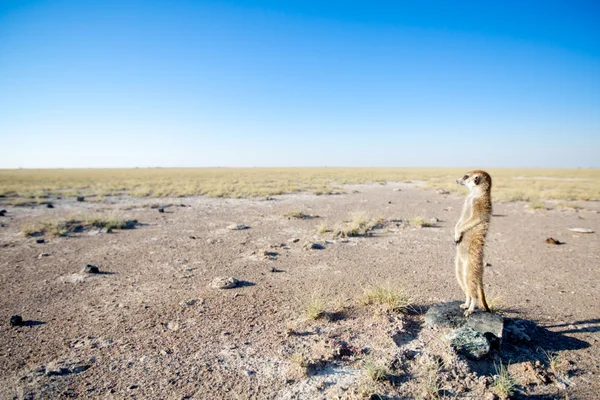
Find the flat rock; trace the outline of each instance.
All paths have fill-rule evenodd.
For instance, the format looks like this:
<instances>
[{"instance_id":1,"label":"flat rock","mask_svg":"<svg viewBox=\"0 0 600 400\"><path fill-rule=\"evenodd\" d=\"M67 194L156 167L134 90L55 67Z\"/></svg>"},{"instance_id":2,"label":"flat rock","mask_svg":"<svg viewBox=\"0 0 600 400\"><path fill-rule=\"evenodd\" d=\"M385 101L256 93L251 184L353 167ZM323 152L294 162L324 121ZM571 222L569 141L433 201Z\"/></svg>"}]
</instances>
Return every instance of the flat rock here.
<instances>
[{"instance_id":1,"label":"flat rock","mask_svg":"<svg viewBox=\"0 0 600 400\"><path fill-rule=\"evenodd\" d=\"M479 360L489 354L491 347L491 345L487 338L481 333L468 326L464 326L454 330L445 336L446 340L448 340L451 347L453 347L457 353L463 355L468 358L474 360Z\"/></svg>"},{"instance_id":2,"label":"flat rock","mask_svg":"<svg viewBox=\"0 0 600 400\"><path fill-rule=\"evenodd\" d=\"M227 289L234 288L239 284L239 280L235 278L231 277L216 277L211 283L211 287L215 289Z\"/></svg>"},{"instance_id":3,"label":"flat rock","mask_svg":"<svg viewBox=\"0 0 600 400\"><path fill-rule=\"evenodd\" d=\"M457 328L462 326L466 323L466 319L464 316L464 310L459 307L462 302L456 301L447 303L437 304L429 308L425 316L425 322L428 327L433 328Z\"/></svg>"},{"instance_id":4,"label":"flat rock","mask_svg":"<svg viewBox=\"0 0 600 400\"><path fill-rule=\"evenodd\" d=\"M469 327L482 334L490 333L496 337L501 338L503 333L504 319L499 315L480 311L476 311L468 317L464 317L464 310L460 308L461 302L457 301L432 306L425 315L425 322L428 327L449 328L459 328L464 326Z\"/></svg>"}]
</instances>

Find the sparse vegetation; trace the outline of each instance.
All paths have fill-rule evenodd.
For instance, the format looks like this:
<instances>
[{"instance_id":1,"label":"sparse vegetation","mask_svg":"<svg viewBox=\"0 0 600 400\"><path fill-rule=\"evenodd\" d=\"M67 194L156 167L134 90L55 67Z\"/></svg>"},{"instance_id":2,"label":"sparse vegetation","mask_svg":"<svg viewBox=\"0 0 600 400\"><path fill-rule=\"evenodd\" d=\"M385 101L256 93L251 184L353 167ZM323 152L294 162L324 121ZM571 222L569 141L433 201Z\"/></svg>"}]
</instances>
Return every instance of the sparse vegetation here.
<instances>
[{"instance_id":1,"label":"sparse vegetation","mask_svg":"<svg viewBox=\"0 0 600 400\"><path fill-rule=\"evenodd\" d=\"M133 229L138 222L135 220L124 220L113 217L106 219L94 216L76 218L61 220L53 220L24 225L21 232L26 236L44 235L48 234L55 237L66 236L72 233L80 232L90 228L109 229Z\"/></svg>"},{"instance_id":2,"label":"sparse vegetation","mask_svg":"<svg viewBox=\"0 0 600 400\"><path fill-rule=\"evenodd\" d=\"M501 361L500 364L495 366L496 370L496 374L495 379L492 385L492 389L500 396L504 398L511 396L515 392L516 384L514 378L510 373L507 368Z\"/></svg>"},{"instance_id":3,"label":"sparse vegetation","mask_svg":"<svg viewBox=\"0 0 600 400\"><path fill-rule=\"evenodd\" d=\"M348 237L366 235L374 229L383 227L385 222L382 218L371 218L367 217L364 213L356 213L352 215L351 219L340 226L336 230L336 235L343 237Z\"/></svg>"},{"instance_id":4,"label":"sparse vegetation","mask_svg":"<svg viewBox=\"0 0 600 400\"><path fill-rule=\"evenodd\" d=\"M317 233L322 234L329 232L331 232L331 230L330 230L325 222L324 222L318 226L317 229Z\"/></svg>"},{"instance_id":5,"label":"sparse vegetation","mask_svg":"<svg viewBox=\"0 0 600 400\"><path fill-rule=\"evenodd\" d=\"M365 359L364 362L364 369L367 374L371 380L375 382L379 382L385 380L387 376L388 371L385 367L375 362L371 359Z\"/></svg>"},{"instance_id":6,"label":"sparse vegetation","mask_svg":"<svg viewBox=\"0 0 600 400\"><path fill-rule=\"evenodd\" d=\"M315 320L323 316L325 310L325 306L324 301L318 298L312 298L309 303L305 306L304 310L304 314L307 319L311 320Z\"/></svg>"},{"instance_id":7,"label":"sparse vegetation","mask_svg":"<svg viewBox=\"0 0 600 400\"><path fill-rule=\"evenodd\" d=\"M503 312L501 311L505 308L505 304L500 296L496 296L487 300L487 303L491 313L497 314Z\"/></svg>"},{"instance_id":8,"label":"sparse vegetation","mask_svg":"<svg viewBox=\"0 0 600 400\"><path fill-rule=\"evenodd\" d=\"M559 355L558 353L549 352L544 350L542 350L548 361L548 365L550 369L556 378L563 376L562 375L562 360Z\"/></svg>"},{"instance_id":9,"label":"sparse vegetation","mask_svg":"<svg viewBox=\"0 0 600 400\"><path fill-rule=\"evenodd\" d=\"M288 218L305 219L310 219L315 218L317 217L312 215L304 212L300 210L292 210L287 213L284 215Z\"/></svg>"},{"instance_id":10,"label":"sparse vegetation","mask_svg":"<svg viewBox=\"0 0 600 400\"><path fill-rule=\"evenodd\" d=\"M308 375L310 363L308 358L304 351L297 351L290 355L289 359L292 365L295 366L300 373L301 376L305 376Z\"/></svg>"},{"instance_id":11,"label":"sparse vegetation","mask_svg":"<svg viewBox=\"0 0 600 400\"><path fill-rule=\"evenodd\" d=\"M546 208L545 203L538 200L537 200L529 203L528 208L534 210L545 210Z\"/></svg>"},{"instance_id":12,"label":"sparse vegetation","mask_svg":"<svg viewBox=\"0 0 600 400\"><path fill-rule=\"evenodd\" d=\"M410 298L401 288L392 289L389 285L385 286L381 285L376 285L370 287L365 290L359 301L362 305L371 305L382 306L386 312L405 312L412 302Z\"/></svg>"},{"instance_id":13,"label":"sparse vegetation","mask_svg":"<svg viewBox=\"0 0 600 400\"><path fill-rule=\"evenodd\" d=\"M414 217L409 220L410 225L418 228L431 227L435 226L435 223L420 216L416 216L418 217Z\"/></svg>"},{"instance_id":14,"label":"sparse vegetation","mask_svg":"<svg viewBox=\"0 0 600 400\"><path fill-rule=\"evenodd\" d=\"M340 185L373 182L396 181L426 181L425 187L437 189L441 188L456 194L464 193L465 189L455 184L455 178L465 173L464 168L240 168L158 168L154 169L86 169L52 170L0 170L0 197L11 198L40 198L59 195L70 197L80 194L88 196L95 195L107 196L127 194L137 197L179 197L199 195L211 197L260 197L305 191L321 194L344 193ZM529 201L533 199L546 200L554 199L566 201L600 199L600 169L488 169L494 180L492 194L495 201Z\"/></svg>"},{"instance_id":15,"label":"sparse vegetation","mask_svg":"<svg viewBox=\"0 0 600 400\"><path fill-rule=\"evenodd\" d=\"M418 373L419 375L419 380L422 387L424 398L433 399L440 398L440 393L443 389L440 378L440 366L437 359L428 357L420 366Z\"/></svg>"}]
</instances>

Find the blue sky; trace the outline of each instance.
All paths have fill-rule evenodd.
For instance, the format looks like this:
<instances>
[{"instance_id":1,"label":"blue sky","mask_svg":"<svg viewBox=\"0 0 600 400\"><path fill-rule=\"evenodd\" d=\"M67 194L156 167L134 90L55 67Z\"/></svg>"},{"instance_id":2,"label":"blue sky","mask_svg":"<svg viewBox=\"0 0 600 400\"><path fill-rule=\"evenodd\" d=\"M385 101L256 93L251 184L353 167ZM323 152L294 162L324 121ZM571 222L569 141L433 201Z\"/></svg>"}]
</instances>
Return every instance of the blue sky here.
<instances>
[{"instance_id":1,"label":"blue sky","mask_svg":"<svg viewBox=\"0 0 600 400\"><path fill-rule=\"evenodd\" d=\"M196 166L462 166L491 167L600 167L600 5L592 1L465 1L361 1L64 1L0 0L0 168Z\"/></svg>"}]
</instances>

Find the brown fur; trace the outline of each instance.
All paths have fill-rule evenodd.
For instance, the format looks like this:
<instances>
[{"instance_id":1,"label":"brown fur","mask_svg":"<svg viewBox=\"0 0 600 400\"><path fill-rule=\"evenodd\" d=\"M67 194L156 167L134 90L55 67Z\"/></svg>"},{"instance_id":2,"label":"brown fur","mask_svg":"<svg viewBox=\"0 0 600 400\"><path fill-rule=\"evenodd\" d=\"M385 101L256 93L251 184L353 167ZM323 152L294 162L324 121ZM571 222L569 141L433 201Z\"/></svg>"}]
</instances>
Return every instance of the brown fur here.
<instances>
[{"instance_id":1,"label":"brown fur","mask_svg":"<svg viewBox=\"0 0 600 400\"><path fill-rule=\"evenodd\" d=\"M455 241L457 245L456 258L456 274L458 282L466 297L465 304L460 306L467 309L464 316L470 315L474 310L476 302L478 299L480 308L488 312L490 311L485 299L483 284L483 250L492 212L491 195L492 180L489 174L480 170L476 170L467 173L463 178L459 179L457 183L468 187L469 191L463 207L461 216L455 228Z\"/></svg>"}]
</instances>

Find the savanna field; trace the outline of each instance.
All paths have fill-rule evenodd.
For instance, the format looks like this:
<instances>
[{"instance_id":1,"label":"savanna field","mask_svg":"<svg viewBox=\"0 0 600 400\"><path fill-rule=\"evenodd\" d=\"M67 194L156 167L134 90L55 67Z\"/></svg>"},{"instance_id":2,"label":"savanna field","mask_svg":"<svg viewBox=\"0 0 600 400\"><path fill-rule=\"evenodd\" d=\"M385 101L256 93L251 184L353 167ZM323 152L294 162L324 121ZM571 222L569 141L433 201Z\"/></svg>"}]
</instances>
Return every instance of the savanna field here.
<instances>
[{"instance_id":1,"label":"savanna field","mask_svg":"<svg viewBox=\"0 0 600 400\"><path fill-rule=\"evenodd\" d=\"M475 356L457 344L457 327L431 325L432 309L464 300L454 275L454 225L458 219L466 191L454 182L470 168L225 168L153 169L1 170L0 175L0 275L0 398L89 398L370 399L503 398L594 399L600 388L600 319L600 245L600 171L595 169L492 169L494 212L485 250L484 288L496 322L494 339ZM23 321L9 323L17 314Z\"/></svg>"}]
</instances>

